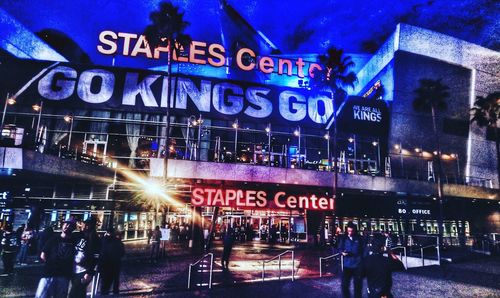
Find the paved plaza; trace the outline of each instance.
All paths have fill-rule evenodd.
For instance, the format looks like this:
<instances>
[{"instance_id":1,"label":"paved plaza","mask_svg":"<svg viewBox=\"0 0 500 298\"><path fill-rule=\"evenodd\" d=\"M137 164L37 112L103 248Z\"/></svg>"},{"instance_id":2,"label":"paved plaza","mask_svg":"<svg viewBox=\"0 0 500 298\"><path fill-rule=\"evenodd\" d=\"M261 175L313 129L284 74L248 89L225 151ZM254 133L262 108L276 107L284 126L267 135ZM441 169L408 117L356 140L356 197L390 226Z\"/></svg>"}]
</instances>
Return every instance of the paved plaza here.
<instances>
[{"instance_id":1,"label":"paved plaza","mask_svg":"<svg viewBox=\"0 0 500 298\"><path fill-rule=\"evenodd\" d=\"M190 254L186 244L168 244L168 255L155 263L148 262L148 248L145 242L126 243L127 255L122 272L121 296L197 297L341 297L340 286L339 264L326 264L323 268L325 276L319 278L319 257L331 254L330 248L320 249L303 246L294 246L282 244L270 245L266 243L255 242L239 243L234 246L229 272L225 272L220 265L221 243L216 241L212 251L215 257L212 290L198 284L208 284L208 273L200 273L194 268L192 276L192 289L187 289L188 266L199 258ZM475 256L467 260L451 264L414 268L407 271L394 273L394 281L393 292L396 297L500 297L500 258L489 256ZM0 297L33 297L40 276L41 266L33 257L29 265L16 268L16 275L0 278ZM283 257L281 279L279 279L278 264L274 262L266 263L265 282L262 282L262 260L268 259L288 249L294 249L295 281L291 281L291 257L289 253Z\"/></svg>"}]
</instances>

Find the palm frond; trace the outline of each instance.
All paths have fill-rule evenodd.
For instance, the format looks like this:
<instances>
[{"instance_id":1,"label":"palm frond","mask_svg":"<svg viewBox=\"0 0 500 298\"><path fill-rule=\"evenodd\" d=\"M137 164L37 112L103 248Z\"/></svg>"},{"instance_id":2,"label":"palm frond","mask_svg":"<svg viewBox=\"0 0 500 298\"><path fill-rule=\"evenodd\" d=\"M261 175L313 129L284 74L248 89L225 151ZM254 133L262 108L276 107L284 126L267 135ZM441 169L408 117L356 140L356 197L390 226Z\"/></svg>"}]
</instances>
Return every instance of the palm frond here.
<instances>
[{"instance_id":1,"label":"palm frond","mask_svg":"<svg viewBox=\"0 0 500 298\"><path fill-rule=\"evenodd\" d=\"M493 128L497 128L497 123L500 119L500 92L497 91L489 94L485 97L481 96L477 96L473 106L470 111L471 113L471 122L476 123L479 127L484 127L488 126Z\"/></svg>"},{"instance_id":2,"label":"palm frond","mask_svg":"<svg viewBox=\"0 0 500 298\"><path fill-rule=\"evenodd\" d=\"M313 76L311 79L311 87L313 88L313 92L317 91L321 91L325 89L330 89L337 96L346 92L343 88L348 87L353 87L357 80L356 73L347 71L355 65L350 56L344 56L344 51L335 47L331 47L327 49L326 54L320 55L318 57L318 61L322 66L322 70L314 71ZM343 93L338 90L344 91Z\"/></svg>"},{"instance_id":3,"label":"palm frond","mask_svg":"<svg viewBox=\"0 0 500 298\"><path fill-rule=\"evenodd\" d=\"M430 111L433 107L438 110L445 110L447 107L447 102L446 100L450 95L448 91L449 87L443 84L441 79L434 80L432 79L424 78L419 80L419 87L414 90L415 96L413 103L413 108L418 111L422 111L426 112Z\"/></svg>"}]
</instances>

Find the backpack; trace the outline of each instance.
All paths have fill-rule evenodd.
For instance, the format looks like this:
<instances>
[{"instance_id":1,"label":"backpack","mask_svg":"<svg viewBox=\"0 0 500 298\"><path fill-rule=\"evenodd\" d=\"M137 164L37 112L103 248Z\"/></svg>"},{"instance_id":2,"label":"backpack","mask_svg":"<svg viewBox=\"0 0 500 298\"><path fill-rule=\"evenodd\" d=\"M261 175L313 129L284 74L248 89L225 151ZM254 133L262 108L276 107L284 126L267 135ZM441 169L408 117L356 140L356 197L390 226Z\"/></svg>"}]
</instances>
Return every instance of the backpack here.
<instances>
[{"instance_id":1,"label":"backpack","mask_svg":"<svg viewBox=\"0 0 500 298\"><path fill-rule=\"evenodd\" d=\"M15 252L17 249L18 245L18 241L16 235L13 233L9 233L5 232L2 238L1 242L1 246L4 253L7 252Z\"/></svg>"}]
</instances>

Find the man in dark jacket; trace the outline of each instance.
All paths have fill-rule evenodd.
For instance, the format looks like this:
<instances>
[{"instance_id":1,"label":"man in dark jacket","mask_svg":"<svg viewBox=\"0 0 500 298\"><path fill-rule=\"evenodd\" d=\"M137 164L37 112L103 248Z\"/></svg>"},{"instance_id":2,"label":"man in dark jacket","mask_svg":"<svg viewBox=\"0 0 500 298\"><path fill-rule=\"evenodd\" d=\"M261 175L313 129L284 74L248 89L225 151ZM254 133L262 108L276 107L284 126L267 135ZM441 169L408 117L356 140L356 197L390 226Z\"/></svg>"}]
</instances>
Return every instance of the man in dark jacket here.
<instances>
[{"instance_id":1,"label":"man in dark jacket","mask_svg":"<svg viewBox=\"0 0 500 298\"><path fill-rule=\"evenodd\" d=\"M101 295L108 295L111 286L113 283L113 294L119 294L119 281L121 265L121 261L125 253L124 245L115 232L113 228L109 228L103 238L101 248L101 252L99 258L99 270L101 274L102 281L101 288Z\"/></svg>"},{"instance_id":2,"label":"man in dark jacket","mask_svg":"<svg viewBox=\"0 0 500 298\"><path fill-rule=\"evenodd\" d=\"M40 258L45 263L42 274L42 277L39 282L35 297L37 298L58 297L67 297L69 282L72 276L75 251L75 246L71 235L73 230L75 229L75 222L71 221L65 221L62 226L62 230L60 235L56 235L46 242L41 252Z\"/></svg>"},{"instance_id":3,"label":"man in dark jacket","mask_svg":"<svg viewBox=\"0 0 500 298\"><path fill-rule=\"evenodd\" d=\"M351 279L354 279L354 297L362 297L362 259L364 248L364 243L361 238L357 233L356 226L351 222L349 222L347 228L347 234L341 240L339 250L343 257L343 271L341 284L343 297L351 297L350 288Z\"/></svg>"},{"instance_id":4,"label":"man in dark jacket","mask_svg":"<svg viewBox=\"0 0 500 298\"><path fill-rule=\"evenodd\" d=\"M232 249L234 242L235 233L233 228L230 223L227 223L224 230L223 231L223 252L221 262L224 271L227 271L229 268L229 260Z\"/></svg>"},{"instance_id":5,"label":"man in dark jacket","mask_svg":"<svg viewBox=\"0 0 500 298\"><path fill-rule=\"evenodd\" d=\"M1 238L0 243L1 252L4 269L4 273L0 276L7 276L14 273L14 264L18 246L18 239L16 234L12 230L12 225L8 224L6 225L4 233L0 233Z\"/></svg>"},{"instance_id":6,"label":"man in dark jacket","mask_svg":"<svg viewBox=\"0 0 500 298\"><path fill-rule=\"evenodd\" d=\"M401 271L405 269L401 261L389 249L387 258L383 254L385 243L385 237L381 236L375 238L372 244L372 254L366 257L363 263L363 275L366 276L368 285L368 297L373 298L387 297L389 298L393 297L391 293L392 281L392 271Z\"/></svg>"},{"instance_id":7,"label":"man in dark jacket","mask_svg":"<svg viewBox=\"0 0 500 298\"><path fill-rule=\"evenodd\" d=\"M54 234L53 229L51 226L46 226L43 231L39 233L38 241L37 245L38 253L39 255L41 253L44 246L47 242L49 240L53 237Z\"/></svg>"}]
</instances>

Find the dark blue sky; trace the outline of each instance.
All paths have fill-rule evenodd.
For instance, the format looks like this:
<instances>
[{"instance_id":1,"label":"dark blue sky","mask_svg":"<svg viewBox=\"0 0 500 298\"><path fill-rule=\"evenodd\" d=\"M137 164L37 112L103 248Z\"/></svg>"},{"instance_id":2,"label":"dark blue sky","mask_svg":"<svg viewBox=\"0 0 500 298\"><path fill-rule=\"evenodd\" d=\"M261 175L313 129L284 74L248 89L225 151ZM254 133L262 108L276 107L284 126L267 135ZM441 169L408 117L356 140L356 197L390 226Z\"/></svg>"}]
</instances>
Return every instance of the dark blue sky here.
<instances>
[{"instance_id":1,"label":"dark blue sky","mask_svg":"<svg viewBox=\"0 0 500 298\"><path fill-rule=\"evenodd\" d=\"M476 43L495 50L500 50L500 1L434 1L424 0L388 1L376 0L372 1L360 0L339 1L335 0L290 0L286 1L270 0L229 0L228 2L256 29L262 31L284 54L321 53L330 45L335 45L353 53L367 53L376 49L395 28L397 23L403 22L434 30ZM110 64L110 57L97 53L98 33L104 30L141 33L148 22L149 12L157 8L158 1L92 0L73 0L69 1L51 0L0 0L0 6L34 32L46 29L56 29L68 35L89 55L95 64ZM172 1L186 12L185 18L192 24L187 31L194 39L220 43L220 9L218 0L180 0ZM120 59L116 65L142 67L140 60Z\"/></svg>"}]
</instances>

